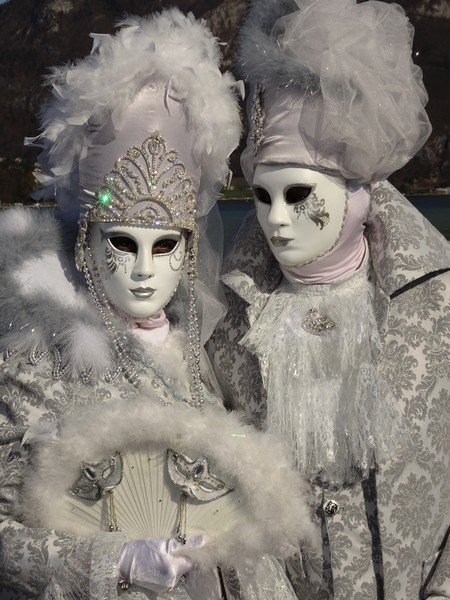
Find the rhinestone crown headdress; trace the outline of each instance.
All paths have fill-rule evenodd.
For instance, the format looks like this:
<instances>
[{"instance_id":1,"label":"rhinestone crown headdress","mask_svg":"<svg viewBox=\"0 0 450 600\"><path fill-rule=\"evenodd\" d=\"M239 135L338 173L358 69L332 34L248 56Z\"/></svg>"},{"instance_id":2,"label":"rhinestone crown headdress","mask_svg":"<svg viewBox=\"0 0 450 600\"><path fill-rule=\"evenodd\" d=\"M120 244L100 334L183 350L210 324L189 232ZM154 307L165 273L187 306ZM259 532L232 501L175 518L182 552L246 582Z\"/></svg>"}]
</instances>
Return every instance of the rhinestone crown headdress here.
<instances>
[{"instance_id":1,"label":"rhinestone crown headdress","mask_svg":"<svg viewBox=\"0 0 450 600\"><path fill-rule=\"evenodd\" d=\"M185 229L194 232L194 238L198 235L196 220L196 196L194 192L192 178L187 174L186 169L176 150L167 148L167 143L159 132L155 131L139 146L131 146L125 156L119 158L112 169L105 175L103 183L96 194L96 201L88 211L86 217L81 221L75 251L77 268L81 271L84 265L88 225L94 222L115 222Z\"/></svg>"},{"instance_id":2,"label":"rhinestone crown headdress","mask_svg":"<svg viewBox=\"0 0 450 600\"><path fill-rule=\"evenodd\" d=\"M167 144L158 131L154 132L139 146L131 146L124 157L120 157L111 171L105 175L104 183L97 192L97 203L88 211L87 222L119 222L176 227L192 231L196 228L195 215L196 199L191 178L187 175L185 167L176 150L167 148Z\"/></svg>"}]
</instances>

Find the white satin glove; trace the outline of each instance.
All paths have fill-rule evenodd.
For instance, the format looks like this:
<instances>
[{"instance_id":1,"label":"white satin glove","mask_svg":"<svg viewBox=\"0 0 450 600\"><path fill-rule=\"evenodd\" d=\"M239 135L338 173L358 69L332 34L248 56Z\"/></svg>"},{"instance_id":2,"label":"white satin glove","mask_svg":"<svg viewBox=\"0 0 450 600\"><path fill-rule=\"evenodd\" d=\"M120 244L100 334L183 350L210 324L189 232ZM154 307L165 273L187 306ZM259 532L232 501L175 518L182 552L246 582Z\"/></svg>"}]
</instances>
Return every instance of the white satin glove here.
<instances>
[{"instance_id":1,"label":"white satin glove","mask_svg":"<svg viewBox=\"0 0 450 600\"><path fill-rule=\"evenodd\" d=\"M174 588L182 576L192 570L193 566L192 560L177 553L184 549L193 549L202 547L205 542L204 536L195 536L187 538L186 545L175 539L145 539L128 542L124 544L119 563L119 578L127 582L158 593L169 591Z\"/></svg>"}]
</instances>

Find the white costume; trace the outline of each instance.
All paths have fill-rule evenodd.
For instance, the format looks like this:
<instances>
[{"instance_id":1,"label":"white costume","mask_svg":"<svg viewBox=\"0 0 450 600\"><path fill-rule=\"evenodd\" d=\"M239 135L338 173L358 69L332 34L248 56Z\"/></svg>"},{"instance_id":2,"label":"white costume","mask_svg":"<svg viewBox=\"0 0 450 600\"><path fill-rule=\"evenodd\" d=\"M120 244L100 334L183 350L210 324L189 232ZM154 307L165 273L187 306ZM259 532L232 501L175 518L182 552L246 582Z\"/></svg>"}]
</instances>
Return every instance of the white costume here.
<instances>
[{"instance_id":1,"label":"white costume","mask_svg":"<svg viewBox=\"0 0 450 600\"><path fill-rule=\"evenodd\" d=\"M423 107L427 99L419 71L411 61L411 28L400 6L378 2L300 0L254 2L241 37L240 66L252 89L251 134L241 162L255 193L257 223L253 216L243 225L225 265L223 279L228 288L229 312L214 336L211 353L228 404L246 410L256 423L282 431L289 441L299 468L310 480L318 526L322 536L322 552L290 563L289 570L299 598L347 600L398 600L450 596L448 532L449 456L449 327L450 255L448 244L385 179L419 149L431 130Z\"/></svg>"},{"instance_id":2,"label":"white costume","mask_svg":"<svg viewBox=\"0 0 450 600\"><path fill-rule=\"evenodd\" d=\"M174 9L147 19L129 18L115 36L95 36L94 53L79 63L55 71L51 79L56 97L44 112L40 181L57 194L58 214L23 209L6 212L0 221L2 296L1 307L2 392L0 405L1 477L0 600L43 598L219 599L225 594L226 576L221 578L216 567L241 567L241 583L252 598L292 598L292 591L278 562L261 555L288 556L309 526L309 512L304 503L302 486L282 445L241 424L237 416L225 414L206 369L199 333L207 337L221 306L214 298L213 254L202 228L212 213L218 185L227 178L227 157L238 141L240 128L232 77L219 73L217 43L204 25ZM266 493L267 483L288 489L290 501ZM267 575L259 581L258 560L267 565ZM272 474L261 474L261 459ZM270 524L272 512L278 513L277 521Z\"/></svg>"}]
</instances>

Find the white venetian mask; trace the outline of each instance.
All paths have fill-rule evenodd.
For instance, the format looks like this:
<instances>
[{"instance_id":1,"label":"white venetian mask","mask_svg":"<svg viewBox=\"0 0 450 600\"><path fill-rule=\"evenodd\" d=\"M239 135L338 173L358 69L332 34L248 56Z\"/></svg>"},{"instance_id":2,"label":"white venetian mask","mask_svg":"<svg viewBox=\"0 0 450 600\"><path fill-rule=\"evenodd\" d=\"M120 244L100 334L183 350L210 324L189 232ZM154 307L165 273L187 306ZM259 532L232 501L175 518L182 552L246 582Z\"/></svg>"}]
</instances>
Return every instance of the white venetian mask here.
<instances>
[{"instance_id":1,"label":"white venetian mask","mask_svg":"<svg viewBox=\"0 0 450 600\"><path fill-rule=\"evenodd\" d=\"M90 246L95 265L104 291L110 304L116 309L136 319L145 319L155 314L167 304L177 287L182 274L186 249L186 240L181 229L165 229L152 227L148 225L130 225L123 223L93 223L90 230Z\"/></svg>"},{"instance_id":2,"label":"white venetian mask","mask_svg":"<svg viewBox=\"0 0 450 600\"><path fill-rule=\"evenodd\" d=\"M258 165L255 170L253 181L253 188L256 201L257 217L274 255L278 262L285 267L296 267L308 264L323 256L335 247L340 237L347 210L347 198L344 178L330 176L320 172L306 168L275 165Z\"/></svg>"}]
</instances>

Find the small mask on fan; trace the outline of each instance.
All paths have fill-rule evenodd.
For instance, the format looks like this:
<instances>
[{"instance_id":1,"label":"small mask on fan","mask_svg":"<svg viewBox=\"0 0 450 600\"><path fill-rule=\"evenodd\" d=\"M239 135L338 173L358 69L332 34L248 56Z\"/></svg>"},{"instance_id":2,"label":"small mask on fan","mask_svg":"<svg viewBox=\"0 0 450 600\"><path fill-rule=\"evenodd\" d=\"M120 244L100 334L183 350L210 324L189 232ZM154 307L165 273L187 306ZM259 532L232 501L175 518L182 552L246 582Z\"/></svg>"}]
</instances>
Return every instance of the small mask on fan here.
<instances>
[{"instance_id":1,"label":"small mask on fan","mask_svg":"<svg viewBox=\"0 0 450 600\"><path fill-rule=\"evenodd\" d=\"M166 458L168 471L171 481L187 495L203 502L207 502L222 497L235 489L229 486L220 479L210 472L209 459L205 456L200 456L194 460L176 452L172 449L168 449Z\"/></svg>"},{"instance_id":2,"label":"small mask on fan","mask_svg":"<svg viewBox=\"0 0 450 600\"><path fill-rule=\"evenodd\" d=\"M98 501L108 492L112 490L121 483L123 474L123 460L119 451L114 454L101 459L98 463L92 464L84 462L81 463L81 475L70 491L73 495L87 500Z\"/></svg>"}]
</instances>

